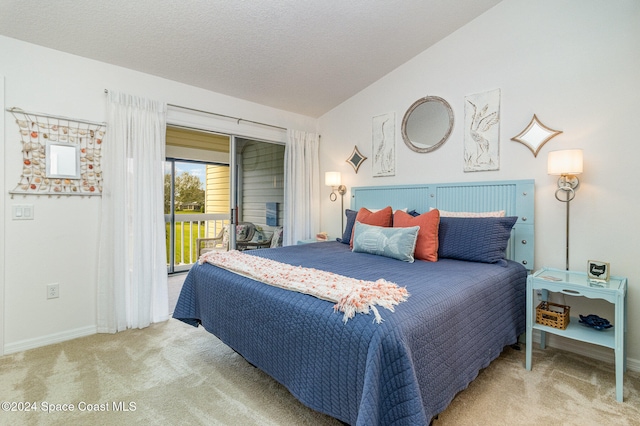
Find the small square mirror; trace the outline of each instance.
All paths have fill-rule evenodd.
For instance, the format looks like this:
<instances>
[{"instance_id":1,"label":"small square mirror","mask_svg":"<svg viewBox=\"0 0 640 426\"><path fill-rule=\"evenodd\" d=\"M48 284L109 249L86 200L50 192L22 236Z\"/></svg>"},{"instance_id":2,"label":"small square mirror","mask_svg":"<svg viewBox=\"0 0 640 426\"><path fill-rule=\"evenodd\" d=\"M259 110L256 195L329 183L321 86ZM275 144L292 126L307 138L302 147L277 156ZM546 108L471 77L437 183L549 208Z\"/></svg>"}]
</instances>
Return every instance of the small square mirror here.
<instances>
[{"instance_id":1,"label":"small square mirror","mask_svg":"<svg viewBox=\"0 0 640 426\"><path fill-rule=\"evenodd\" d=\"M75 145L49 141L46 145L46 168L45 173L47 178L61 178L80 179L80 153L79 146Z\"/></svg>"}]
</instances>

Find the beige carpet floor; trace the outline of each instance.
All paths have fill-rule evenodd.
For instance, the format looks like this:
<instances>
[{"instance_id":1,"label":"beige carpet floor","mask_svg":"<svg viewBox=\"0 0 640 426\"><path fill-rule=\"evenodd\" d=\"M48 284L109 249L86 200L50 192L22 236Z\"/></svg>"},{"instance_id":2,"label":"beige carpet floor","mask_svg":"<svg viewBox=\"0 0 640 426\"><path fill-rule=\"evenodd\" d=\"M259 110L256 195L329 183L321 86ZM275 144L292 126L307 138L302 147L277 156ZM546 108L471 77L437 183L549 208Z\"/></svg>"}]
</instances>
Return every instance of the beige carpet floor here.
<instances>
[{"instance_id":1,"label":"beige carpet floor","mask_svg":"<svg viewBox=\"0 0 640 426\"><path fill-rule=\"evenodd\" d=\"M181 290L185 279L186 279L187 273L181 273L173 274L168 276L168 311L171 315L175 308Z\"/></svg>"},{"instance_id":2,"label":"beige carpet floor","mask_svg":"<svg viewBox=\"0 0 640 426\"><path fill-rule=\"evenodd\" d=\"M131 330L113 335L100 334L0 357L0 401L14 402L14 408L25 408L20 403L30 403L31 412L0 411L0 425L126 425L130 424L169 425L340 425L336 420L308 409L291 396L285 388L251 365L209 333L173 320L141 330ZM615 402L613 366L555 349L534 350L533 372L524 370L524 352L506 348L502 355L483 371L467 389L458 394L447 410L434 422L434 426L455 425L640 425L640 374L629 372L625 375L624 403ZM75 411L44 412L44 408L64 408L52 404L73 404Z\"/></svg>"}]
</instances>

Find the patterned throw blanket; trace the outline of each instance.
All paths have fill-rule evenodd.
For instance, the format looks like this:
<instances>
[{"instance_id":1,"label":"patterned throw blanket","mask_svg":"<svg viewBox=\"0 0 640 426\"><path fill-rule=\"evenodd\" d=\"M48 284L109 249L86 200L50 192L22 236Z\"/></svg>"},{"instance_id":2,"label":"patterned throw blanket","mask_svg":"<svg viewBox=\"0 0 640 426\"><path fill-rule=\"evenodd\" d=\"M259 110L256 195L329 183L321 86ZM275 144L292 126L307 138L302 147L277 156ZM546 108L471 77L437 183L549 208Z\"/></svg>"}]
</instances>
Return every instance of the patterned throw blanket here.
<instances>
[{"instance_id":1,"label":"patterned throw blanket","mask_svg":"<svg viewBox=\"0 0 640 426\"><path fill-rule=\"evenodd\" d=\"M335 302L334 311L344 312L343 321L345 323L357 313L369 314L372 310L375 317L375 322L379 324L383 320L375 305L394 311L394 306L408 298L409 294L406 288L379 278L376 282L356 279L317 269L291 265L233 250L226 252L209 252L200 257L199 264L208 263L239 274L263 283L289 290L311 295L324 300Z\"/></svg>"}]
</instances>

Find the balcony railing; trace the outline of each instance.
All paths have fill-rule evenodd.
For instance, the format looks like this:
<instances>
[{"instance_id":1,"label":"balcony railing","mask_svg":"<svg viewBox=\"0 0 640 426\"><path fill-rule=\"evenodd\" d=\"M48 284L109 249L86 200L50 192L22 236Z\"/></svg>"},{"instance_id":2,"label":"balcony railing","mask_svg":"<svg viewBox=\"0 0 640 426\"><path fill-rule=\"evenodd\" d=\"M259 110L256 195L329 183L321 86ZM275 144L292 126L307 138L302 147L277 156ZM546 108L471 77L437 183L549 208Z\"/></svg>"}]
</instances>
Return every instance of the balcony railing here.
<instances>
[{"instance_id":1,"label":"balcony railing","mask_svg":"<svg viewBox=\"0 0 640 426\"><path fill-rule=\"evenodd\" d=\"M208 237L214 237L220 234L224 225L229 223L229 214L209 214L197 213L195 214L178 214L174 215L173 239L172 245L171 215L165 215L166 231L167 261L168 272L176 272L188 270L197 260L197 251L196 242L197 238Z\"/></svg>"}]
</instances>

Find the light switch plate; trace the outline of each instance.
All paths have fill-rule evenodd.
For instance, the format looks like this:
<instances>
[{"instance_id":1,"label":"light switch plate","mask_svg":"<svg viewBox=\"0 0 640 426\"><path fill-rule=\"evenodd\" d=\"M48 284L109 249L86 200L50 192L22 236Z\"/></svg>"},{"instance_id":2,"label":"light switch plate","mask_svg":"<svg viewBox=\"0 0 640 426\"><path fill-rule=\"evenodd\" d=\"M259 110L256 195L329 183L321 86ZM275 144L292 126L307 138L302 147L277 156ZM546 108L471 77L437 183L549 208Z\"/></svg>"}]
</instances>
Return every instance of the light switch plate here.
<instances>
[{"instance_id":1,"label":"light switch plate","mask_svg":"<svg viewBox=\"0 0 640 426\"><path fill-rule=\"evenodd\" d=\"M34 220L34 209L33 205L12 205L12 220Z\"/></svg>"}]
</instances>

